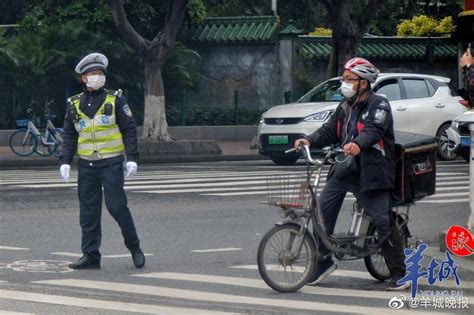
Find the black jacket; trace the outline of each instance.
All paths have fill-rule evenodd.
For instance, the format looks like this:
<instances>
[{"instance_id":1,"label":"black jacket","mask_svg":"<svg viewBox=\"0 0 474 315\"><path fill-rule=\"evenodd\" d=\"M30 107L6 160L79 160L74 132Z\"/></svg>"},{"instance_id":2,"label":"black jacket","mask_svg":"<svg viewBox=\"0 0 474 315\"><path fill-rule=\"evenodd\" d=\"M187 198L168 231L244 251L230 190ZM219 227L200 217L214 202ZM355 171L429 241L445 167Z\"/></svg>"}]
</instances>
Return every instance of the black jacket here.
<instances>
[{"instance_id":1,"label":"black jacket","mask_svg":"<svg viewBox=\"0 0 474 315\"><path fill-rule=\"evenodd\" d=\"M465 95L461 95L465 98L469 101L470 108L474 108L474 66L472 65L463 69L464 77L464 81Z\"/></svg>"},{"instance_id":2,"label":"black jacket","mask_svg":"<svg viewBox=\"0 0 474 315\"><path fill-rule=\"evenodd\" d=\"M116 122L122 134L124 144L126 149L127 161L138 161L138 154L137 131L135 120L132 116L128 116L123 106L127 105L127 101L125 97L117 95L115 103ZM69 111L69 106L72 104L68 104L67 107L63 130L63 141L60 159L60 164L71 164L72 161L77 149L78 134L74 126L74 122ZM90 92L86 90L84 92L80 97L80 110L90 118L92 119L104 102L108 92L112 92L102 88L102 89Z\"/></svg>"},{"instance_id":3,"label":"black jacket","mask_svg":"<svg viewBox=\"0 0 474 315\"><path fill-rule=\"evenodd\" d=\"M384 189L393 189L395 177L395 147L393 123L393 119L390 105L386 99L374 93L370 93L366 102L357 104L353 106L346 100L340 103L333 114L327 122L316 131L307 137L313 147L320 148L334 144L338 145L342 145L349 142L346 137L346 127L350 110L356 110L357 136L351 141L356 143L362 151L357 160L360 170L359 181L361 191L377 190Z\"/></svg>"}]
</instances>

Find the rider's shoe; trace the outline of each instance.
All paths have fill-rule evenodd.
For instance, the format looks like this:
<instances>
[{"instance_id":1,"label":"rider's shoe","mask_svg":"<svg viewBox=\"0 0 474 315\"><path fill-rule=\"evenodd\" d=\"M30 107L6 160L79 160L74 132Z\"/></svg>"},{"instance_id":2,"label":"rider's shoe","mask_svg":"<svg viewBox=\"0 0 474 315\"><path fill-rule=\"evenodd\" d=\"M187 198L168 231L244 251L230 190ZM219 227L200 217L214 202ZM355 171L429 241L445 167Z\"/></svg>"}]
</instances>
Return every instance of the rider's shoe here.
<instances>
[{"instance_id":1,"label":"rider's shoe","mask_svg":"<svg viewBox=\"0 0 474 315\"><path fill-rule=\"evenodd\" d=\"M388 285L385 289L387 291L404 291L410 288L410 282L406 282L402 284L397 284L398 278L397 280L391 279Z\"/></svg>"},{"instance_id":2,"label":"rider's shoe","mask_svg":"<svg viewBox=\"0 0 474 315\"><path fill-rule=\"evenodd\" d=\"M337 266L331 258L322 261L318 261L312 276L310 278L307 283L307 285L309 285L313 286L319 284L328 276L337 269Z\"/></svg>"}]
</instances>

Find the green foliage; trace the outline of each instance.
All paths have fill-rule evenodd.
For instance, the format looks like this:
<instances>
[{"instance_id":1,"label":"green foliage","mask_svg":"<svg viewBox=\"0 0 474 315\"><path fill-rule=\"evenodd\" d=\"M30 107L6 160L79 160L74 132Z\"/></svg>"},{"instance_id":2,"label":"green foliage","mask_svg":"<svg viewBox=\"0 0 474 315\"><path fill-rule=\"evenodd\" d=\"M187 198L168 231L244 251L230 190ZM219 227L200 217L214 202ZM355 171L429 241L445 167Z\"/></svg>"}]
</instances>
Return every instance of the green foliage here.
<instances>
[{"instance_id":1,"label":"green foliage","mask_svg":"<svg viewBox=\"0 0 474 315\"><path fill-rule=\"evenodd\" d=\"M429 17L425 15L414 16L411 20L403 20L397 27L397 36L412 36L416 37L425 36L430 36L449 35L453 28L453 21L451 17L446 17L440 21L436 20L435 18Z\"/></svg>"},{"instance_id":2,"label":"green foliage","mask_svg":"<svg viewBox=\"0 0 474 315\"><path fill-rule=\"evenodd\" d=\"M163 71L163 76L165 87L176 89L179 88L197 88L200 81L207 79L197 71L201 57L196 51L189 49L183 44L179 42L176 42L173 50L166 62Z\"/></svg>"},{"instance_id":3,"label":"green foliage","mask_svg":"<svg viewBox=\"0 0 474 315\"><path fill-rule=\"evenodd\" d=\"M201 23L207 16L207 12L206 7L202 0L188 0L186 13L187 11L187 20L191 21L193 23Z\"/></svg>"},{"instance_id":4,"label":"green foliage","mask_svg":"<svg viewBox=\"0 0 474 315\"><path fill-rule=\"evenodd\" d=\"M66 97L81 91L79 77L74 71L75 66L80 59L89 53L97 51L105 54L109 60L109 70L107 74L107 86L113 89L143 90L144 73L137 54L131 47L119 38L115 31L109 6L106 0L78 0L74 1L58 0L24 0L28 2L28 14L20 22L20 26L12 33L0 37L0 85L8 91L16 91L17 115L24 116L25 108L33 105L36 115L41 116L44 110L44 105L54 99L53 111L61 118L64 113L64 102ZM163 69L165 84L169 87L196 88L202 77L196 70L201 58L196 52L186 48L184 44L177 43ZM137 2L126 0L125 5L130 21L142 35L154 37L164 22L167 6L167 0L150 0ZM205 13L201 0L190 0L189 12L197 20L202 19ZM9 101L13 98L11 93L6 96Z\"/></svg>"},{"instance_id":5,"label":"green foliage","mask_svg":"<svg viewBox=\"0 0 474 315\"><path fill-rule=\"evenodd\" d=\"M315 30L311 32L307 35L318 36L332 36L332 30L328 28L321 27L317 27L314 29Z\"/></svg>"}]
</instances>

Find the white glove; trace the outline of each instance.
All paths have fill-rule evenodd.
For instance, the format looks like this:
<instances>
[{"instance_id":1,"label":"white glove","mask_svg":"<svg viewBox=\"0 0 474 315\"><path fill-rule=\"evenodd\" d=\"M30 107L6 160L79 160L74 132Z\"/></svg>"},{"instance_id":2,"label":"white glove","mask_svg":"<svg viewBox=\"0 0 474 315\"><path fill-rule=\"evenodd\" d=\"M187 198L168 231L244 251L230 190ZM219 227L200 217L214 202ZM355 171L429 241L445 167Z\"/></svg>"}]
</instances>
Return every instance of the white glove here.
<instances>
[{"instance_id":1,"label":"white glove","mask_svg":"<svg viewBox=\"0 0 474 315\"><path fill-rule=\"evenodd\" d=\"M132 176L136 175L137 171L137 163L132 161L128 161L130 162L126 162L126 166L127 172L126 176L128 177L132 177Z\"/></svg>"},{"instance_id":2,"label":"white glove","mask_svg":"<svg viewBox=\"0 0 474 315\"><path fill-rule=\"evenodd\" d=\"M60 167L60 174L63 179L65 182L69 182L70 172L70 165L66 164L62 164Z\"/></svg>"}]
</instances>

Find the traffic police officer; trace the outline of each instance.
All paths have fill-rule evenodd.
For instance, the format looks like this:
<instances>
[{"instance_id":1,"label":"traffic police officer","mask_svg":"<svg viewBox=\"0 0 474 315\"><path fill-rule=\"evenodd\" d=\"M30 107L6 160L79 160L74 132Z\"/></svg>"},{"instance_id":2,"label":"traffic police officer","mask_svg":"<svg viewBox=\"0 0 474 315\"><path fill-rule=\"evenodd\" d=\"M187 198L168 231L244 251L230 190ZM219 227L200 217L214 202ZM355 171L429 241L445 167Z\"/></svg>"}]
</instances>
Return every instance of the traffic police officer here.
<instances>
[{"instance_id":1,"label":"traffic police officer","mask_svg":"<svg viewBox=\"0 0 474 315\"><path fill-rule=\"evenodd\" d=\"M68 99L68 106L64 123L63 143L60 159L60 173L63 179L68 183L70 172L70 165L76 152L79 156L78 163L78 191L80 206L80 223L82 231L82 248L83 256L75 263L68 265L73 269L91 269L100 268L100 260L102 196L102 187L104 192L105 201L108 211L120 226L126 247L130 250L134 264L138 269L145 265L145 257L140 247L140 243L130 210L127 205L127 200L124 189L124 172L123 167L124 153L127 157L126 168L128 177L135 175L137 171L137 161L138 157L136 124L126 100L121 94L120 90L115 92L104 88L105 80L105 74L108 64L107 57L99 53L92 53L83 58L77 65L75 71L79 74L84 86L83 92Z\"/></svg>"}]
</instances>

